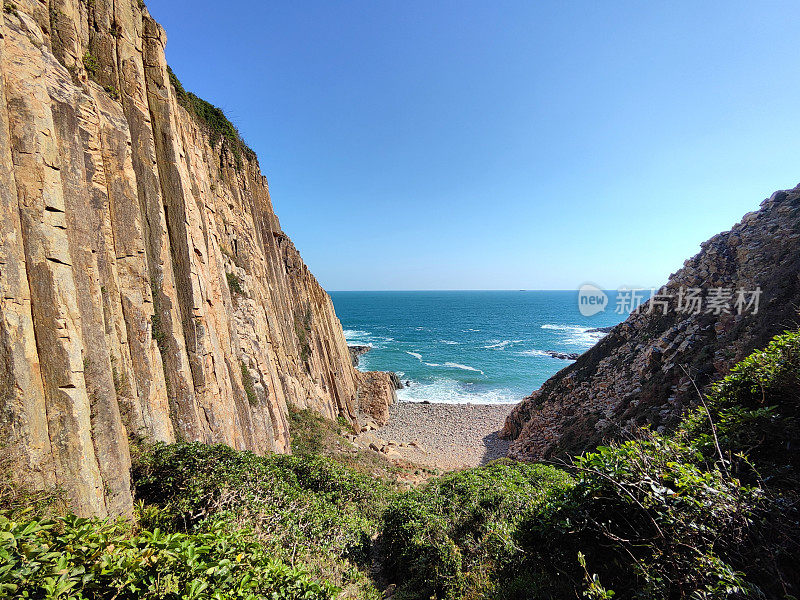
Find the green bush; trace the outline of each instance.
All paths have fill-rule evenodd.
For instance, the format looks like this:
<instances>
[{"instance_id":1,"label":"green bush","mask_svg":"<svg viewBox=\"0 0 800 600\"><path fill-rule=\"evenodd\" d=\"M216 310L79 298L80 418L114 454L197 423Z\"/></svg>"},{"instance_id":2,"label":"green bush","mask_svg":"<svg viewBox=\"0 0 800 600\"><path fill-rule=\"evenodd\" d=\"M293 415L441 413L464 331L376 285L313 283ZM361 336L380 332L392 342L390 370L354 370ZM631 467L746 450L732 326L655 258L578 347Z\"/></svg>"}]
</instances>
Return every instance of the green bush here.
<instances>
[{"instance_id":1,"label":"green bush","mask_svg":"<svg viewBox=\"0 0 800 600\"><path fill-rule=\"evenodd\" d=\"M168 66L168 75L171 83L175 90L177 102L189 112L198 118L205 127L210 137L212 147L216 147L219 142L223 141L234 156L236 168L241 169L243 165L242 156L246 157L250 160L256 160L255 152L245 143L237 129L227 118L221 109L185 90L181 83L172 70Z\"/></svg>"},{"instance_id":2,"label":"green bush","mask_svg":"<svg viewBox=\"0 0 800 600\"><path fill-rule=\"evenodd\" d=\"M237 274L229 271L226 275L228 286L231 292L236 295L243 296L244 292L242 287L241 282Z\"/></svg>"},{"instance_id":3,"label":"green bush","mask_svg":"<svg viewBox=\"0 0 800 600\"><path fill-rule=\"evenodd\" d=\"M598 449L559 466L502 461L433 479L424 487L400 492L381 456L356 452L341 435L349 424L328 421L308 410L289 409L294 456L260 456L219 445L184 443L137 446L133 478L138 504L138 524L71 518L44 520L19 514L19 492L10 488L4 504L17 511L0 513L0 596L56 599L243 598L331 598L342 587L341 598L380 598L370 575L380 566L379 580L399 585L394 599L480 599L513 600L571 598L665 600L693 599L790 598L798 596L800 543L796 450L800 362L800 333L787 333L740 363L727 378L715 385L699 410L692 411L676 434L656 435L644 430L639 439ZM307 309L295 322L302 332L311 315Z\"/></svg>"},{"instance_id":4,"label":"green bush","mask_svg":"<svg viewBox=\"0 0 800 600\"><path fill-rule=\"evenodd\" d=\"M151 599L222 600L268 598L287 600L321 600L335 597L337 590L331 585L314 583L303 570L292 568L270 557L247 532L218 527L197 534L165 533L158 529L132 532L128 523L85 519L69 516L53 520L38 520L1 513L0 518L0 597L54 599Z\"/></svg>"},{"instance_id":5,"label":"green bush","mask_svg":"<svg viewBox=\"0 0 800 600\"><path fill-rule=\"evenodd\" d=\"M576 557L580 553L601 582L622 597L657 599L680 598L725 598L752 593L756 587L747 582L742 572L741 550L756 514L763 509L763 495L760 489L744 486L720 471L707 469L699 453L679 439L652 435L647 438L609 447L602 447L575 460L577 483L569 492L520 526L519 546L523 551L522 566L543 572L554 589L580 589L584 587L587 572Z\"/></svg>"},{"instance_id":6,"label":"green bush","mask_svg":"<svg viewBox=\"0 0 800 600\"><path fill-rule=\"evenodd\" d=\"M310 305L306 304L301 314L295 314L294 321L294 327L300 348L300 353L301 361L308 367L308 361L312 355L311 342L312 323L313 317Z\"/></svg>"},{"instance_id":7,"label":"green bush","mask_svg":"<svg viewBox=\"0 0 800 600\"><path fill-rule=\"evenodd\" d=\"M500 592L504 586L513 586L521 574L508 567L517 555L515 536L525 515L537 512L554 497L561 497L573 484L572 478L563 471L549 466L499 461L484 467L450 474L432 481L424 490L412 490L394 501L384 515L382 544L386 553L387 569L396 580L404 582L400 592L411 598L442 598L481 597Z\"/></svg>"},{"instance_id":8,"label":"green bush","mask_svg":"<svg viewBox=\"0 0 800 600\"><path fill-rule=\"evenodd\" d=\"M362 571L369 566L370 538L377 530L380 514L393 490L388 484L371 476L355 472L329 459L312 455L297 456L283 455L258 456L249 452L238 452L226 446L196 443L167 445L155 444L138 459L134 472L136 495L150 508L143 512L142 521L145 526L188 532L204 531L219 524L234 528L252 528L266 549L287 562L302 561L316 577L331 579L337 584L371 588Z\"/></svg>"},{"instance_id":9,"label":"green bush","mask_svg":"<svg viewBox=\"0 0 800 600\"><path fill-rule=\"evenodd\" d=\"M721 450L725 468L729 468L736 474L755 482L759 473L767 484L788 489L799 489L798 472L800 464L800 402L800 332L788 332L777 337L763 350L754 352L734 367L729 375L713 386L703 405L687 418L683 427L692 439L693 445L698 448L712 461L718 460ZM752 470L755 463L758 473Z\"/></svg>"},{"instance_id":10,"label":"green bush","mask_svg":"<svg viewBox=\"0 0 800 600\"><path fill-rule=\"evenodd\" d=\"M88 74L92 77L96 75L100 67L98 59L87 50L83 57L82 61L84 66Z\"/></svg>"},{"instance_id":11,"label":"green bush","mask_svg":"<svg viewBox=\"0 0 800 600\"><path fill-rule=\"evenodd\" d=\"M258 397L255 390L253 379L249 369L244 361L240 361L240 366L242 381L247 399L250 405L255 406L258 404Z\"/></svg>"},{"instance_id":12,"label":"green bush","mask_svg":"<svg viewBox=\"0 0 800 600\"><path fill-rule=\"evenodd\" d=\"M501 464L449 475L433 481L426 489L399 496L385 513L383 535L389 571L406 598L563 598L567 597L667 599L694 598L794 597L800 587L795 561L800 554L800 516L797 488L798 399L800 394L800 333L787 333L741 362L728 377L713 387L703 407L690 413L678 433L662 436L643 431L639 439L596 449L562 468L532 476L522 466ZM538 464L526 468L548 469Z\"/></svg>"}]
</instances>

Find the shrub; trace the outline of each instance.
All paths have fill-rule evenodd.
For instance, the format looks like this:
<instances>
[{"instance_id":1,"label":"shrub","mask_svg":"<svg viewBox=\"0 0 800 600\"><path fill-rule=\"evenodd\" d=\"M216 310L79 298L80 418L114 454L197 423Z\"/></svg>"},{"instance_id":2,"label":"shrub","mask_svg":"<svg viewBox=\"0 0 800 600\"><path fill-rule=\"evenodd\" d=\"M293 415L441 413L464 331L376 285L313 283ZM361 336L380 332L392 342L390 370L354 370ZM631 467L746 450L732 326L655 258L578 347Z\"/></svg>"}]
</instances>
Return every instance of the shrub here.
<instances>
[{"instance_id":1,"label":"shrub","mask_svg":"<svg viewBox=\"0 0 800 600\"><path fill-rule=\"evenodd\" d=\"M240 366L242 381L247 399L250 405L254 406L258 404L258 398L256 393L252 376L249 369L244 361L240 361Z\"/></svg>"},{"instance_id":2,"label":"shrub","mask_svg":"<svg viewBox=\"0 0 800 600\"><path fill-rule=\"evenodd\" d=\"M231 293L241 296L245 295L242 287L241 282L237 274L232 272L227 272L226 277L229 289L230 289Z\"/></svg>"},{"instance_id":3,"label":"shrub","mask_svg":"<svg viewBox=\"0 0 800 600\"><path fill-rule=\"evenodd\" d=\"M85 519L69 516L52 520L38 520L1 513L0 521L0 593L3 597L119 599L154 599L169 598L199 600L203 599L226 600L266 597L277 599L318 600L333 598L337 591L333 586L313 582L306 573L271 558L247 532L218 527L196 534L166 533L158 529L132 532L128 523Z\"/></svg>"},{"instance_id":4,"label":"shrub","mask_svg":"<svg viewBox=\"0 0 800 600\"><path fill-rule=\"evenodd\" d=\"M798 470L800 466L800 406L797 400L800 395L800 332L788 332L773 339L764 350L756 351L736 365L728 376L714 385L701 407L688 416L682 427L692 439L692 443L711 461L718 460L717 441L725 462L725 468L729 468L736 474L755 482L758 474L753 471L754 462L767 485L790 489L799 489Z\"/></svg>"},{"instance_id":5,"label":"shrub","mask_svg":"<svg viewBox=\"0 0 800 600\"><path fill-rule=\"evenodd\" d=\"M170 82L175 90L177 102L197 118L209 134L212 148L222 141L233 154L237 170L243 167L242 155L251 160L256 160L255 152L245 143L237 129L227 118L221 109L185 90L181 83L172 70L168 66L168 74Z\"/></svg>"},{"instance_id":6,"label":"shrub","mask_svg":"<svg viewBox=\"0 0 800 600\"><path fill-rule=\"evenodd\" d=\"M266 550L288 562L301 561L318 577L369 590L372 586L354 566L368 567L370 536L376 532L380 513L392 489L383 481L353 471L329 459L313 455L297 456L275 455L261 457L248 452L238 452L225 445L182 444L154 445L140 457L134 470L136 495L150 508L143 513L143 525L170 530L199 533L219 524L233 529L252 528Z\"/></svg>"},{"instance_id":7,"label":"shrub","mask_svg":"<svg viewBox=\"0 0 800 600\"><path fill-rule=\"evenodd\" d=\"M559 497L572 486L572 478L563 471L549 466L499 461L485 467L451 474L432 481L424 490L412 490L394 501L384 515L382 541L387 557L387 569L393 577L402 582L401 593L414 598L442 598L483 597L500 592L503 587L515 585L522 574L509 567L517 555L515 538L519 526L525 515L539 510L554 497Z\"/></svg>"},{"instance_id":8,"label":"shrub","mask_svg":"<svg viewBox=\"0 0 800 600\"><path fill-rule=\"evenodd\" d=\"M100 65L98 59L87 50L83 57L83 63L84 67L89 75L92 76L96 75L99 69Z\"/></svg>"},{"instance_id":9,"label":"shrub","mask_svg":"<svg viewBox=\"0 0 800 600\"><path fill-rule=\"evenodd\" d=\"M295 314L294 321L294 327L300 348L300 357L302 362L308 367L308 361L312 353L310 342L311 340L311 326L313 317L310 305L306 305L301 314Z\"/></svg>"},{"instance_id":10,"label":"shrub","mask_svg":"<svg viewBox=\"0 0 800 600\"><path fill-rule=\"evenodd\" d=\"M105 87L104 85L104 91L114 100L118 100L120 97L119 93L115 86L110 85L106 85Z\"/></svg>"},{"instance_id":11,"label":"shrub","mask_svg":"<svg viewBox=\"0 0 800 600\"><path fill-rule=\"evenodd\" d=\"M602 590L601 582L623 597L664 598L724 598L751 593L756 589L743 576L740 545L746 541L748 530L763 505L762 490L745 486L716 469L706 469L700 453L677 438L649 435L644 439L598 449L575 460L577 483L565 496L526 521L520 528L519 545L524 551L524 565L547 574L547 580L559 588L582 589L587 572L576 558L580 554L598 576L591 580Z\"/></svg>"}]
</instances>

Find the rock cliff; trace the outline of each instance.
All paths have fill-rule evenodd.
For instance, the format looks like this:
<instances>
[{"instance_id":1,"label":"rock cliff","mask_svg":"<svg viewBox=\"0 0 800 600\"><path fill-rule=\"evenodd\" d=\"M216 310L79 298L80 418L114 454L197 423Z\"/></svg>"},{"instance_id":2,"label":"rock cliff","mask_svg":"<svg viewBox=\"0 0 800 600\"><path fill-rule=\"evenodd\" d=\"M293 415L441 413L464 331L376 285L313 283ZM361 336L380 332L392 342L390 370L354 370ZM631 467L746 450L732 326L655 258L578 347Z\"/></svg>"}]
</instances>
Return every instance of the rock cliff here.
<instances>
[{"instance_id":1,"label":"rock cliff","mask_svg":"<svg viewBox=\"0 0 800 600\"><path fill-rule=\"evenodd\" d=\"M580 452L608 440L633 435L638 427L649 425L655 429L670 428L686 408L699 400L695 385L701 388L727 372L734 364L784 330L798 328L800 304L800 187L776 193L763 202L759 211L747 214L732 230L716 236L701 245L701 252L686 262L681 270L671 276L656 298L627 319L571 365L560 371L529 397L524 399L507 418L502 434L514 440L508 453L512 458L539 459ZM761 288L757 314L754 306L740 312L737 308L738 289L749 291ZM700 311L689 302L690 290L702 288ZM748 304L754 298L749 294L743 297ZM677 310L681 299L684 312Z\"/></svg>"},{"instance_id":2,"label":"rock cliff","mask_svg":"<svg viewBox=\"0 0 800 600\"><path fill-rule=\"evenodd\" d=\"M0 440L15 477L28 488L60 487L78 514L126 514L131 512L129 439L196 440L260 452L289 452L287 402L354 422L368 394L394 395L387 377L364 377L355 371L330 299L308 270L273 213L267 183L254 156L219 110L184 91L165 65L166 35L139 0L6 0L0 30Z\"/></svg>"}]
</instances>

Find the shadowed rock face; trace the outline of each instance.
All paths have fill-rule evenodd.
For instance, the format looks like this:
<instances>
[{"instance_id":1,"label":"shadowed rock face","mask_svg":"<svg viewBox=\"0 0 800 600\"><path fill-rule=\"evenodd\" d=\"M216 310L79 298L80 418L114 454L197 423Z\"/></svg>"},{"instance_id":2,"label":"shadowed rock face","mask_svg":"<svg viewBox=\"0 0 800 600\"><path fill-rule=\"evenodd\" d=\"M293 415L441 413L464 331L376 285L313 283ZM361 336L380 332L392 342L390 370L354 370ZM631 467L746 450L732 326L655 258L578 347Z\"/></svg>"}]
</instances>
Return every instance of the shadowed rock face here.
<instances>
[{"instance_id":1,"label":"shadowed rock face","mask_svg":"<svg viewBox=\"0 0 800 600\"><path fill-rule=\"evenodd\" d=\"M131 513L129 437L217 442L259 453L289 451L287 403L353 421L371 392L389 400L393 393L389 380L369 377L369 390L359 391L361 376L356 374L332 302L308 270L274 215L267 185L255 158L235 150L228 139L215 140L207 125L178 105L163 54L167 36L138 0L15 0L16 8L0 14L0 441L21 484L33 487L61 486L79 515Z\"/></svg>"},{"instance_id":2,"label":"shadowed rock face","mask_svg":"<svg viewBox=\"0 0 800 600\"><path fill-rule=\"evenodd\" d=\"M800 306L800 186L792 190L776 192L756 211L745 216L731 231L719 234L701 245L702 251L684 265L658 294L678 296L682 288L762 289L758 313L750 311L705 312L709 299L706 295L702 314L676 312L677 298L673 299L665 316L662 304L645 305L639 313L634 313L576 361L545 382L542 387L517 405L507 419L501 435L513 439L508 456L531 460L574 454L609 440L633 435L638 427L649 425L656 429L673 427L685 410L699 400L692 380L701 388L725 374L730 367L782 331L798 327Z\"/></svg>"}]
</instances>

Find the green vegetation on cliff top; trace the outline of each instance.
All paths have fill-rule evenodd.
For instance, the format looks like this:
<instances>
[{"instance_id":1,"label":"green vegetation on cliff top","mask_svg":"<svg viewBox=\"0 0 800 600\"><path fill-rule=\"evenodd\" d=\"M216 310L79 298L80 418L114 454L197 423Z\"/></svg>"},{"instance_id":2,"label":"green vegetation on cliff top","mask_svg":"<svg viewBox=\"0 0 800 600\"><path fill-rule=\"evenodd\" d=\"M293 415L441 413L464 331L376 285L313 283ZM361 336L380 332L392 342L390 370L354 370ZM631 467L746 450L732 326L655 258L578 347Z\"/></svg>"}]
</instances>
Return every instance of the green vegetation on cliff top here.
<instances>
[{"instance_id":1,"label":"green vegetation on cliff top","mask_svg":"<svg viewBox=\"0 0 800 600\"><path fill-rule=\"evenodd\" d=\"M197 118L206 128L209 134L212 147L216 147L220 140L224 142L233 155L237 169L243 167L242 156L250 160L256 160L256 153L245 143L237 129L225 115L221 109L190 92L186 91L182 84L170 67L167 67L170 82L174 89L178 103Z\"/></svg>"},{"instance_id":2,"label":"green vegetation on cliff top","mask_svg":"<svg viewBox=\"0 0 800 600\"><path fill-rule=\"evenodd\" d=\"M294 456L260 456L223 447L198 444L151 445L140 449L133 474L138 501L136 523L78 519L72 516L46 519L7 494L0 518L0 597L112 599L364 598L427 599L629 598L633 599L794 598L800 588L796 565L800 550L797 473L798 397L800 393L800 333L787 333L742 362L704 398L703 407L691 413L674 435L658 435L644 431L639 439L599 448L566 464L527 464L504 461L431 479L425 486L409 489L400 483L401 469L349 449L340 424L323 420L308 411L291 410Z\"/></svg>"}]
</instances>

